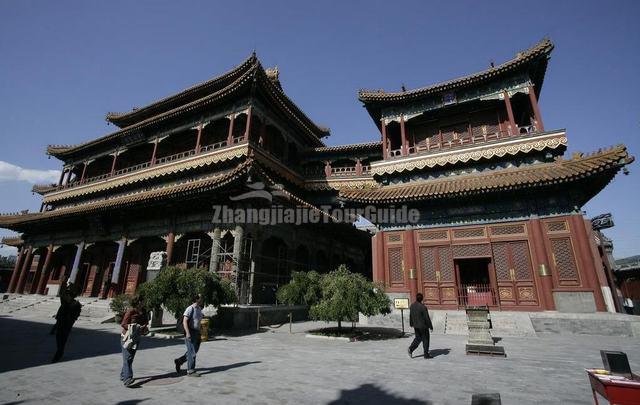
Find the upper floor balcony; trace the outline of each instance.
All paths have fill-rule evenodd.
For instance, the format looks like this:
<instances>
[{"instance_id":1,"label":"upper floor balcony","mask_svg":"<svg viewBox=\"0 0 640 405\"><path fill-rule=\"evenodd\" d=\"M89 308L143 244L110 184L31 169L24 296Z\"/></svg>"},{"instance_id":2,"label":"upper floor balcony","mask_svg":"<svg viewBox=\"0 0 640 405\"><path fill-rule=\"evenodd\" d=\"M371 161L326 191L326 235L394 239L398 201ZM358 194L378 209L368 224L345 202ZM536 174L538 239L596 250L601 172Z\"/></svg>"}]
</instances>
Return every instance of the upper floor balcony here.
<instances>
[{"instance_id":1,"label":"upper floor balcony","mask_svg":"<svg viewBox=\"0 0 640 405\"><path fill-rule=\"evenodd\" d=\"M402 156L433 152L438 152L472 145L490 143L497 141L519 138L523 138L531 136L539 132L535 124L517 126L513 134L511 130L495 127L487 130L487 125L477 129L469 125L465 130L453 131L446 133L440 132L434 136L425 138L414 144L408 144L406 147L406 153L403 153L403 148L391 149L387 148L386 155L390 158L397 158Z\"/></svg>"},{"instance_id":2,"label":"upper floor balcony","mask_svg":"<svg viewBox=\"0 0 640 405\"><path fill-rule=\"evenodd\" d=\"M148 161L129 166L91 177L81 178L72 178L69 182L56 186L56 190L62 190L106 180L137 172L153 167L161 167L176 162L182 161L194 156L207 153L243 143L245 140L243 136L232 137L232 144L226 140L217 142L207 145L173 154L168 155L157 158L154 156Z\"/></svg>"}]
</instances>

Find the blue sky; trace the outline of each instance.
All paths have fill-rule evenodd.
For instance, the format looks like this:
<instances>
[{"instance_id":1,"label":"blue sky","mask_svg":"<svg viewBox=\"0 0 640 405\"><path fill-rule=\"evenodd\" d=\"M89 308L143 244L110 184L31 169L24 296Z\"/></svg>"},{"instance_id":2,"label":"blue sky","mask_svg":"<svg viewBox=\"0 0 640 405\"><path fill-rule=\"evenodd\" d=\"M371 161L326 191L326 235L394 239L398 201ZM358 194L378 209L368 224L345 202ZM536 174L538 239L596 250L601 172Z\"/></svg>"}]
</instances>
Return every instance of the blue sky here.
<instances>
[{"instance_id":1,"label":"blue sky","mask_svg":"<svg viewBox=\"0 0 640 405\"><path fill-rule=\"evenodd\" d=\"M415 88L485 69L492 60L501 63L548 35L556 45L539 102L547 129L568 128L569 151L589 152L624 142L634 156L640 151L639 133L640 1L595 2L523 1L484 2L472 1L248 1L226 2L200 1L178 2L170 1L0 1L0 213L39 208L39 196L30 194L31 184L55 176L43 171L61 169L61 163L45 155L46 144L72 144L95 138L115 130L103 120L107 111L127 111L222 73L245 59L254 49L265 66L278 65L284 90L315 122L333 129L328 145L379 139L379 132L357 99L358 88ZM614 239L616 258L640 253L640 217L636 205L640 192L635 163L629 176L619 175L605 190L585 207L589 216L612 211L617 226L605 232Z\"/></svg>"}]
</instances>

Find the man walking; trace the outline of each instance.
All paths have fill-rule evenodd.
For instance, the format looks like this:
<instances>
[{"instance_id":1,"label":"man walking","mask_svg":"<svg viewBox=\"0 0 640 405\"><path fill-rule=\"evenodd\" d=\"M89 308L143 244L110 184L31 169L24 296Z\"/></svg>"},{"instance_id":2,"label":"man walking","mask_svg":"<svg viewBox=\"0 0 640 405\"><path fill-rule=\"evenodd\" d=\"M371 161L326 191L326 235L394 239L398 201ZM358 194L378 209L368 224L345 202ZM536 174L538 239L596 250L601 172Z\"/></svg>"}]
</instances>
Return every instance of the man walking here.
<instances>
[{"instance_id":1,"label":"man walking","mask_svg":"<svg viewBox=\"0 0 640 405\"><path fill-rule=\"evenodd\" d=\"M412 353L420 344L422 341L424 352L424 359L433 358L429 353L429 338L430 340L429 330L433 331L433 326L428 313L426 306L422 303L423 299L423 294L419 292L416 296L416 300L410 307L410 326L414 327L415 335L414 339L408 349L409 358L412 358Z\"/></svg>"},{"instance_id":2,"label":"man walking","mask_svg":"<svg viewBox=\"0 0 640 405\"><path fill-rule=\"evenodd\" d=\"M201 294L197 294L192 300L193 304L186 309L183 315L182 324L184 329L185 337L186 353L179 358L174 360L176 372L180 373L181 365L187 362L187 376L194 377L201 377L195 370L196 357L201 341L200 326L200 322L203 318L202 308L203 306L203 298Z\"/></svg>"},{"instance_id":3,"label":"man walking","mask_svg":"<svg viewBox=\"0 0 640 405\"><path fill-rule=\"evenodd\" d=\"M63 356L65 346L73 325L79 316L81 311L81 304L75 299L78 294L78 288L73 284L67 286L65 277L61 277L60 292L60 306L55 317L57 322L52 328L50 333L56 335L56 352L52 360L52 364L58 362Z\"/></svg>"}]
</instances>

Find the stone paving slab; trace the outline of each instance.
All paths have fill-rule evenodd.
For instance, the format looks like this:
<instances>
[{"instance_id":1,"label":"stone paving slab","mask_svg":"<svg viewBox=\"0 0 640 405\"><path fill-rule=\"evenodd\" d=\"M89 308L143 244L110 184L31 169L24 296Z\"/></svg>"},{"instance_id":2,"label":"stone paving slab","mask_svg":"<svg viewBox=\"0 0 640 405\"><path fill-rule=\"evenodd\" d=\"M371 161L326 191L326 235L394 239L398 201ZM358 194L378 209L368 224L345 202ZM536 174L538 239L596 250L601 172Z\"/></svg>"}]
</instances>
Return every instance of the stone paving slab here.
<instances>
[{"instance_id":1,"label":"stone paving slab","mask_svg":"<svg viewBox=\"0 0 640 405\"><path fill-rule=\"evenodd\" d=\"M175 375L172 359L184 353L184 345L178 340L145 338L134 362L134 376L140 379L137 388L124 388L118 379L121 366L117 325L78 324L70 336L64 362L48 364L55 345L55 338L47 334L53 320L24 317L0 316L0 345L3 351L3 360L0 364L0 403L123 404L215 403L223 404L470 404L474 393L500 393L504 404L588 404L593 400L584 368L601 366L599 349L622 350L628 354L633 370L640 370L640 346L637 338L622 337L570 336L543 333L536 337L505 337L498 343L505 347L508 358L464 355L466 337L435 334L431 337L432 360L421 359L421 347L410 360L405 350L413 337L374 341L354 342L306 338L306 332L327 324L308 322L294 324L292 334L284 327L277 329L262 328L261 333L250 331L216 336L214 341L203 343L198 358L198 367L203 374L201 379Z\"/></svg>"}]
</instances>

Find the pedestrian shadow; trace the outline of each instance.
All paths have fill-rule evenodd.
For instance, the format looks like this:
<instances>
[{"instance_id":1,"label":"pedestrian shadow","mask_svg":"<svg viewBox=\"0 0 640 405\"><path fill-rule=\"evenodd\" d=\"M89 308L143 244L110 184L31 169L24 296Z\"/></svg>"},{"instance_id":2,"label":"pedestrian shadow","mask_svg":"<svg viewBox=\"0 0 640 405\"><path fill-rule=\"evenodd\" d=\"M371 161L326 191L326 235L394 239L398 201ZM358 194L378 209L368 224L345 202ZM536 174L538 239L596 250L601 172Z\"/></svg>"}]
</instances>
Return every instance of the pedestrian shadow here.
<instances>
[{"instance_id":1,"label":"pedestrian shadow","mask_svg":"<svg viewBox=\"0 0 640 405\"><path fill-rule=\"evenodd\" d=\"M3 352L2 360L0 364L0 373L13 370L19 370L49 364L56 350L56 337L49 334L52 324L8 317L0 317L0 342ZM106 329L112 326L113 330L84 329L82 324L73 327L65 348L65 353L59 364L64 362L112 354L121 353L120 336L115 325L102 325ZM181 340L167 339L144 338L141 342L141 349L143 350L174 345L185 345Z\"/></svg>"},{"instance_id":2,"label":"pedestrian shadow","mask_svg":"<svg viewBox=\"0 0 640 405\"><path fill-rule=\"evenodd\" d=\"M430 350L429 353L433 358L443 355L448 355L451 351L450 347L446 349L438 349Z\"/></svg>"},{"instance_id":3,"label":"pedestrian shadow","mask_svg":"<svg viewBox=\"0 0 640 405\"><path fill-rule=\"evenodd\" d=\"M404 398L391 394L372 384L365 384L351 390L341 390L339 398L326 404L329 405L342 405L360 403L376 403L388 405L432 405L432 402L421 399Z\"/></svg>"},{"instance_id":4,"label":"pedestrian shadow","mask_svg":"<svg viewBox=\"0 0 640 405\"><path fill-rule=\"evenodd\" d=\"M121 401L116 403L116 405L136 405L142 402L149 400L151 398L145 398L143 399L138 399Z\"/></svg>"},{"instance_id":5,"label":"pedestrian shadow","mask_svg":"<svg viewBox=\"0 0 640 405\"><path fill-rule=\"evenodd\" d=\"M132 387L136 388L144 385L150 382L163 379L174 378L178 377L175 371L172 371L161 374L149 376L137 377L134 380Z\"/></svg>"},{"instance_id":6,"label":"pedestrian shadow","mask_svg":"<svg viewBox=\"0 0 640 405\"><path fill-rule=\"evenodd\" d=\"M251 362L243 362L220 366L207 368L198 368L197 370L200 375L204 375L209 374L220 372L235 368L246 366L248 365L261 363L261 361L253 361Z\"/></svg>"}]
</instances>

